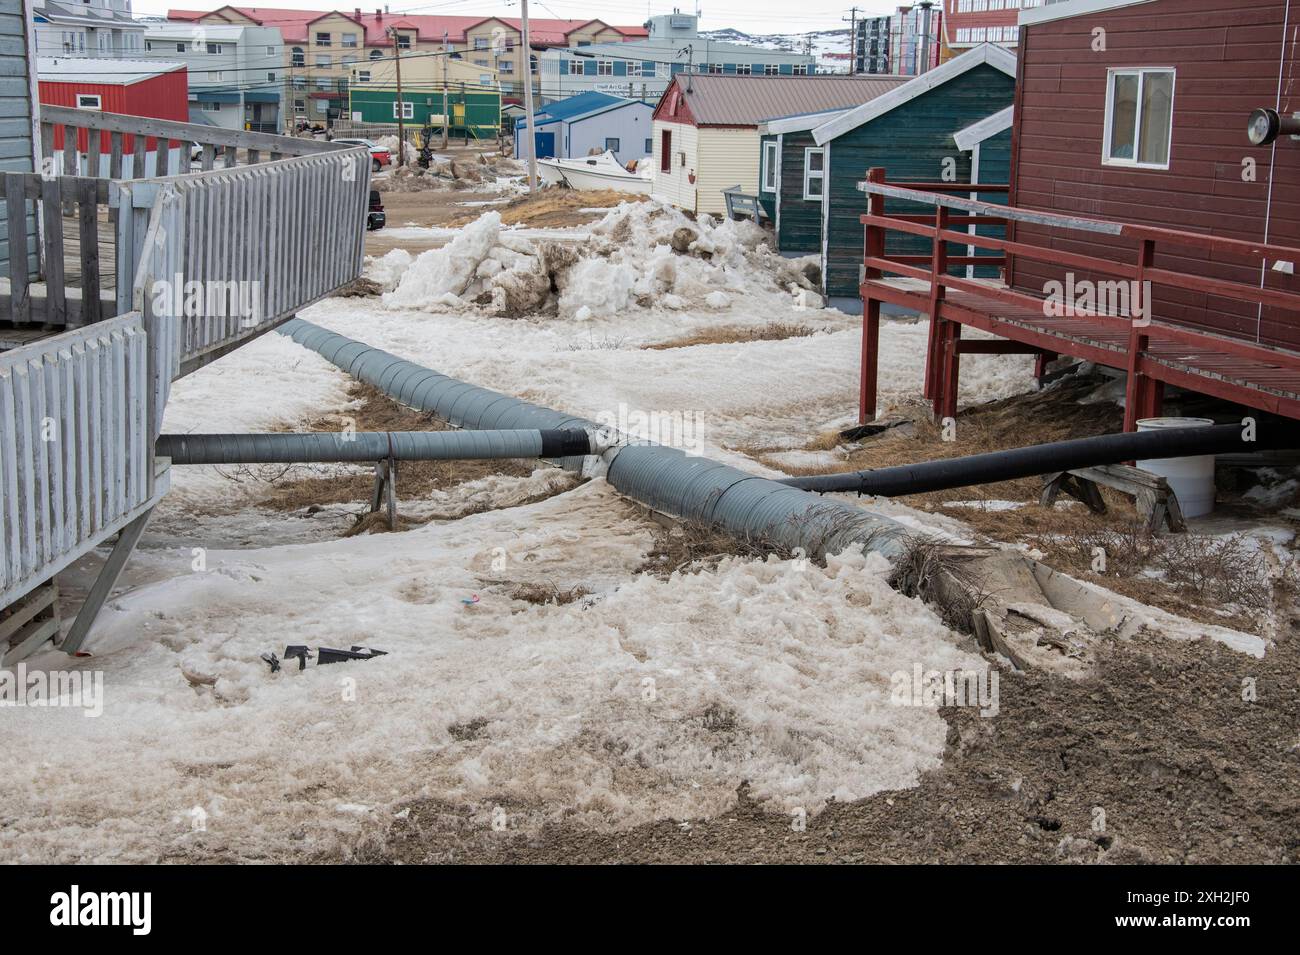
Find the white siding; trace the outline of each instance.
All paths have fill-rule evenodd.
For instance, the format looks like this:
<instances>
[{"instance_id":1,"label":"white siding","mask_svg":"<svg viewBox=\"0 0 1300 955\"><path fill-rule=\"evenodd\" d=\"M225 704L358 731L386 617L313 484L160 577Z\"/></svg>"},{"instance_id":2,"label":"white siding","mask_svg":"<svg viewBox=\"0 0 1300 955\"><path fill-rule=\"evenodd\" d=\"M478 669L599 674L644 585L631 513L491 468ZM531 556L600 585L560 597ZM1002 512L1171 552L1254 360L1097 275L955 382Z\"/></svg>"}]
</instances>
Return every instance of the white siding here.
<instances>
[{"instance_id":1,"label":"white siding","mask_svg":"<svg viewBox=\"0 0 1300 955\"><path fill-rule=\"evenodd\" d=\"M637 102L590 117L563 124L568 158L582 158L592 150L604 151L606 138L619 139L619 148L615 157L624 164L631 160L638 160L646 156L645 141L651 138L651 118L654 108L651 104Z\"/></svg>"},{"instance_id":2,"label":"white siding","mask_svg":"<svg viewBox=\"0 0 1300 955\"><path fill-rule=\"evenodd\" d=\"M696 211L697 184L692 184L689 179L690 174L696 170L698 131L694 126L657 120L653 124L653 148L654 177L651 197L689 211ZM662 157L663 133L666 129L672 133L671 158L671 170L667 172L662 171Z\"/></svg>"},{"instance_id":3,"label":"white siding","mask_svg":"<svg viewBox=\"0 0 1300 955\"><path fill-rule=\"evenodd\" d=\"M741 191L753 195L759 192L760 138L756 128L737 129L705 127L699 130L697 151L698 155L697 182L697 213L725 214L726 206L722 190L739 184Z\"/></svg>"}]
</instances>

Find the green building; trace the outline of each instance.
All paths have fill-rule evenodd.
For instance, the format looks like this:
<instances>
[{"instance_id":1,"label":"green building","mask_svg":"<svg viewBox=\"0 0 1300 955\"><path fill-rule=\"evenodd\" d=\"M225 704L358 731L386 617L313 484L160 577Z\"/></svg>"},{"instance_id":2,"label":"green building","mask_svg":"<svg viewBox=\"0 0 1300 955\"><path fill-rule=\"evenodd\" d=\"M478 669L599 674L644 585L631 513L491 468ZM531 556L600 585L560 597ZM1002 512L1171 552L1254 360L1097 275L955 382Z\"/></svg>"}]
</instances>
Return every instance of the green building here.
<instances>
[{"instance_id":1,"label":"green building","mask_svg":"<svg viewBox=\"0 0 1300 955\"><path fill-rule=\"evenodd\" d=\"M889 182L970 182L1006 185L1010 177L1010 134L1016 63L1014 54L1001 47L986 43L855 108L774 119L760 126L760 199L775 225L778 249L784 253L821 254L824 291L831 298L857 298L863 255L864 228L859 217L866 212L866 196L856 188L871 167L884 168ZM923 238L890 233L887 253L929 253L929 243ZM933 212L932 208L890 201L889 212ZM1005 195L989 193L977 197L988 202L1005 202ZM982 276L991 270L977 269L974 274Z\"/></svg>"},{"instance_id":2,"label":"green building","mask_svg":"<svg viewBox=\"0 0 1300 955\"><path fill-rule=\"evenodd\" d=\"M471 139L494 139L500 131L502 102L500 89L496 86L451 83L447 86L444 106L444 88L440 85L404 87L402 95L402 122L419 127L432 126L441 133L445 108L450 118L450 136ZM391 85L369 87L365 84L357 84L350 88L350 111L352 120L366 123L395 124L398 120L397 92Z\"/></svg>"}]
</instances>

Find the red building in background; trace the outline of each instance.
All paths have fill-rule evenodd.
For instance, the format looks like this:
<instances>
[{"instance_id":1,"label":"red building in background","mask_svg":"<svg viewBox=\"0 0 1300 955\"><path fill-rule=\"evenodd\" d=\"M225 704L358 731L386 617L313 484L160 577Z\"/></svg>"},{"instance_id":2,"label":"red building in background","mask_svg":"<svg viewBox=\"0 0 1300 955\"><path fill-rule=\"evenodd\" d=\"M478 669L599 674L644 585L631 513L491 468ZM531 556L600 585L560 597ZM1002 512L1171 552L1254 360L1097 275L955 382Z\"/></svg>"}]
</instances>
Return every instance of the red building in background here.
<instances>
[{"instance_id":1,"label":"red building in background","mask_svg":"<svg viewBox=\"0 0 1300 955\"><path fill-rule=\"evenodd\" d=\"M985 41L1015 48L1018 41L1018 18L1021 10L1042 7L1050 0L942 0L943 16L943 40L947 56L957 55Z\"/></svg>"},{"instance_id":2,"label":"red building in background","mask_svg":"<svg viewBox=\"0 0 1300 955\"><path fill-rule=\"evenodd\" d=\"M188 78L185 64L130 60L42 57L37 60L39 98L42 105L61 106L184 122L188 122ZM110 133L103 132L98 153L106 158L111 148ZM53 149L60 152L64 145L62 127L55 127ZM77 151L85 154L88 150L87 131L78 132ZM123 152L129 156L134 150L134 136L126 135ZM145 150L151 152L156 148L156 140L148 138Z\"/></svg>"}]
</instances>

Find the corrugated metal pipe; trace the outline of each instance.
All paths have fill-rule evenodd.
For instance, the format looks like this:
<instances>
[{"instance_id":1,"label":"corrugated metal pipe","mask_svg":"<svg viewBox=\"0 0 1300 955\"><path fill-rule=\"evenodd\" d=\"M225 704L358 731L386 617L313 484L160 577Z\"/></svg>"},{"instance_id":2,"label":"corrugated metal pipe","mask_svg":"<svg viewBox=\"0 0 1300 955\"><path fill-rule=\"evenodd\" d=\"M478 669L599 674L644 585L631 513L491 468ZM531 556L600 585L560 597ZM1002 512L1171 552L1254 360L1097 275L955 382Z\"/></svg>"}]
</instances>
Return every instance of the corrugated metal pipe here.
<instances>
[{"instance_id":1,"label":"corrugated metal pipe","mask_svg":"<svg viewBox=\"0 0 1300 955\"><path fill-rule=\"evenodd\" d=\"M806 492L674 449L609 432L598 424L465 383L296 318L276 330L316 352L352 376L375 387L406 406L430 412L458 427L489 430L530 428L568 430L581 429L592 433L607 465L607 480L618 492L670 516L717 525L746 540L764 540L790 548L801 548L811 556L837 552L856 542L891 559L902 555L908 531L896 522L848 503L821 499ZM562 459L562 466L580 470L584 459L576 456Z\"/></svg>"},{"instance_id":2,"label":"corrugated metal pipe","mask_svg":"<svg viewBox=\"0 0 1300 955\"><path fill-rule=\"evenodd\" d=\"M782 479L781 484L819 493L846 492L890 497L984 484L1128 461L1299 448L1300 429L1263 420L1252 430L1241 424L1145 431L1106 435L873 470Z\"/></svg>"},{"instance_id":3,"label":"corrugated metal pipe","mask_svg":"<svg viewBox=\"0 0 1300 955\"><path fill-rule=\"evenodd\" d=\"M296 433L245 434L166 434L157 438L156 453L177 465L372 462L387 459L406 461L542 458L561 458L594 453L592 436L583 429L480 431Z\"/></svg>"}]
</instances>

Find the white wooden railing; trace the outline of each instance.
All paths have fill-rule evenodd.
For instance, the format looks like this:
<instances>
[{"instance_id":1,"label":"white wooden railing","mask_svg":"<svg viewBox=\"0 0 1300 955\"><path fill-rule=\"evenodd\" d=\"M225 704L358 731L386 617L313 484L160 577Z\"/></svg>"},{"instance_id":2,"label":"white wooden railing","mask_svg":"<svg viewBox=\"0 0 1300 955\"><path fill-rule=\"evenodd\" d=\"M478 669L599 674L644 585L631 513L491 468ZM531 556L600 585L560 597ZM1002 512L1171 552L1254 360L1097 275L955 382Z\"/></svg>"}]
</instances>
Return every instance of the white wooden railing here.
<instances>
[{"instance_id":1,"label":"white wooden railing","mask_svg":"<svg viewBox=\"0 0 1300 955\"><path fill-rule=\"evenodd\" d=\"M359 148L144 183L119 183L114 190L121 208L133 208L135 215L119 215L118 248L131 254L122 264L134 277L131 302L118 303L143 312L152 334L156 323L174 322L171 364L174 378L281 322L360 275L370 170L368 152ZM140 210L149 210L146 226Z\"/></svg>"},{"instance_id":2,"label":"white wooden railing","mask_svg":"<svg viewBox=\"0 0 1300 955\"><path fill-rule=\"evenodd\" d=\"M94 310L79 310L80 320L94 323L0 353L0 611L121 530L140 530L168 482L153 452L172 381L282 322L360 275L371 165L367 149L311 143L300 156L260 161L263 156L286 156L299 142L269 135L236 134L250 164L149 180L111 180L107 198L115 223L116 317L96 322ZM54 215L63 194L31 176L4 180L17 224L26 217L25 201L41 200ZM142 123L135 141L143 145L145 135L189 136L188 124ZM114 161L120 162L126 117L89 118L114 134ZM27 318L28 285L21 283L1 320L11 317L16 300ZM64 648L78 644L89 624L83 607ZM104 201L97 184L87 178L85 209ZM101 602L113 583L100 576L90 595ZM56 118L71 125L80 111L62 110ZM86 235L94 231L98 217L87 211ZM101 312L111 314L114 297L107 297ZM213 152L208 150L202 165L212 166ZM106 567L121 569L111 557Z\"/></svg>"},{"instance_id":3,"label":"white wooden railing","mask_svg":"<svg viewBox=\"0 0 1300 955\"><path fill-rule=\"evenodd\" d=\"M52 576L85 551L82 542L101 540L120 529L150 500L153 490L153 453L151 431L147 426L147 342L141 314L131 313L0 354L0 609Z\"/></svg>"}]
</instances>

